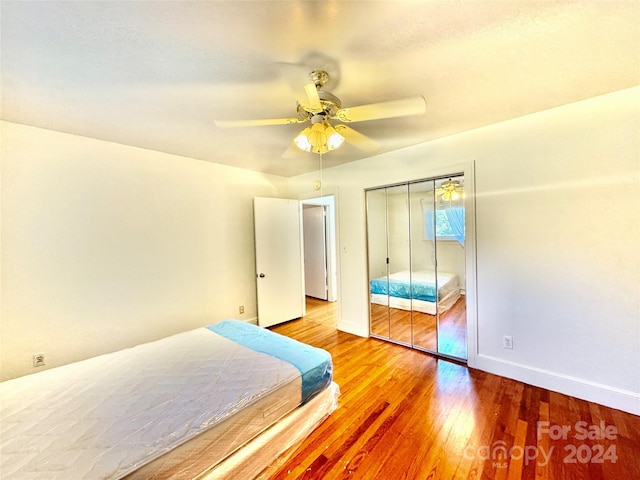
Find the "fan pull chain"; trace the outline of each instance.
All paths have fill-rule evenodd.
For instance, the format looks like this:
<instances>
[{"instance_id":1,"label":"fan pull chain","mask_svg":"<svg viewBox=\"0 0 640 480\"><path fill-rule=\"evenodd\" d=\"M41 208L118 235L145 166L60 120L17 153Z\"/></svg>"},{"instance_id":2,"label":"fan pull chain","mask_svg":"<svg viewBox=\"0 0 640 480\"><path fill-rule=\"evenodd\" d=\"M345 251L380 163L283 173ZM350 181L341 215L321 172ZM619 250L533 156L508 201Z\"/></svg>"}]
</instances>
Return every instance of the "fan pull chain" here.
<instances>
[{"instance_id":1,"label":"fan pull chain","mask_svg":"<svg viewBox=\"0 0 640 480\"><path fill-rule=\"evenodd\" d=\"M323 179L322 174L323 176L322 166L322 162L323 156L322 151L319 156L319 168L320 174L319 172L320 190L320 197L323 197Z\"/></svg>"}]
</instances>

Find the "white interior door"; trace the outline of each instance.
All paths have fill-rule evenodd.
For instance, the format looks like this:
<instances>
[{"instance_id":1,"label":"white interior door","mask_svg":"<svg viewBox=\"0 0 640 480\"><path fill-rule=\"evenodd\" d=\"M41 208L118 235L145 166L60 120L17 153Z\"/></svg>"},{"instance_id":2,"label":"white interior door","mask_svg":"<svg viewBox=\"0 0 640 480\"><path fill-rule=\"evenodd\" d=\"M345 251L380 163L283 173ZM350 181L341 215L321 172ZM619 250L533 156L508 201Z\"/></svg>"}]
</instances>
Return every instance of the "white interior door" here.
<instances>
[{"instance_id":1,"label":"white interior door","mask_svg":"<svg viewBox=\"0 0 640 480\"><path fill-rule=\"evenodd\" d=\"M259 326L266 327L304 316L304 291L303 284L304 272L303 268L299 202L295 200L257 197L254 201L254 220L257 286L258 320Z\"/></svg>"},{"instance_id":2,"label":"white interior door","mask_svg":"<svg viewBox=\"0 0 640 480\"><path fill-rule=\"evenodd\" d=\"M303 210L304 259L305 285L305 295L313 297L327 301L328 295L326 241L326 207L321 205L304 205Z\"/></svg>"}]
</instances>

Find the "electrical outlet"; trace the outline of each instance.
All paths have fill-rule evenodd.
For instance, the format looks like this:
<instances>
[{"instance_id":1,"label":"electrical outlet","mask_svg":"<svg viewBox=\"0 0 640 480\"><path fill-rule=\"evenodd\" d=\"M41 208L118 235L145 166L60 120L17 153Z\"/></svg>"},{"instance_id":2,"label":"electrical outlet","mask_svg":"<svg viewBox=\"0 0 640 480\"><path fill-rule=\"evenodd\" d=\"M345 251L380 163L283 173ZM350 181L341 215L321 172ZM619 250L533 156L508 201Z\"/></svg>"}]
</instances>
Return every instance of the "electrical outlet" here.
<instances>
[{"instance_id":1,"label":"electrical outlet","mask_svg":"<svg viewBox=\"0 0 640 480\"><path fill-rule=\"evenodd\" d=\"M503 338L503 347L506 349L513 349L513 337L508 335L504 335Z\"/></svg>"},{"instance_id":2,"label":"electrical outlet","mask_svg":"<svg viewBox=\"0 0 640 480\"><path fill-rule=\"evenodd\" d=\"M244 306L239 306L239 314L244 314L245 311Z\"/></svg>"},{"instance_id":3,"label":"electrical outlet","mask_svg":"<svg viewBox=\"0 0 640 480\"><path fill-rule=\"evenodd\" d=\"M33 354L33 367L40 367L46 365L45 358L45 354L43 353Z\"/></svg>"}]
</instances>

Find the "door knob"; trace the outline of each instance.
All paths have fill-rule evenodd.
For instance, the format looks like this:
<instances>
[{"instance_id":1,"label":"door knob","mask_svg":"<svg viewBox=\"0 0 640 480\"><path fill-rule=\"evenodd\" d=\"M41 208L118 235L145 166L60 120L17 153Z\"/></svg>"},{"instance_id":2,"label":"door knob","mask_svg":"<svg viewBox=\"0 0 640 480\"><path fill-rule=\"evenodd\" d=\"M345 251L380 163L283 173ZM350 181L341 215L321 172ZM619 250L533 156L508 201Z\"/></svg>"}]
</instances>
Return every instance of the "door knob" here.
<instances>
[{"instance_id":1,"label":"door knob","mask_svg":"<svg viewBox=\"0 0 640 480\"><path fill-rule=\"evenodd\" d=\"M265 274L264 273L260 273L258 276L261 278L264 278L265 276Z\"/></svg>"}]
</instances>

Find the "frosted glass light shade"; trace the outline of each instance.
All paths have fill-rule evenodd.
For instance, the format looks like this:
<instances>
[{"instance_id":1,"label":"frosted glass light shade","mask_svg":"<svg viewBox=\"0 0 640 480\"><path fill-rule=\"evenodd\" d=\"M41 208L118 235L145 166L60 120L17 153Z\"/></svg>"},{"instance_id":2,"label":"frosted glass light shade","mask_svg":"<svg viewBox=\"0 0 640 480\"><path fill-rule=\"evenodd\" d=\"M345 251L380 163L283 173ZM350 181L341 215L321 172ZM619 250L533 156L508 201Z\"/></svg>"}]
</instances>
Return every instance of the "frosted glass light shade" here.
<instances>
[{"instance_id":1,"label":"frosted glass light shade","mask_svg":"<svg viewBox=\"0 0 640 480\"><path fill-rule=\"evenodd\" d=\"M319 154L324 154L341 146L344 141L344 137L337 132L330 124L323 122L317 122L303 130L298 136L294 138L294 142L298 148L302 150Z\"/></svg>"},{"instance_id":2,"label":"frosted glass light shade","mask_svg":"<svg viewBox=\"0 0 640 480\"><path fill-rule=\"evenodd\" d=\"M306 127L298 136L294 138L294 142L297 147L305 151L311 151L312 146L309 141L308 136L311 131L311 127Z\"/></svg>"}]
</instances>

